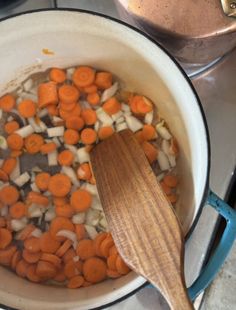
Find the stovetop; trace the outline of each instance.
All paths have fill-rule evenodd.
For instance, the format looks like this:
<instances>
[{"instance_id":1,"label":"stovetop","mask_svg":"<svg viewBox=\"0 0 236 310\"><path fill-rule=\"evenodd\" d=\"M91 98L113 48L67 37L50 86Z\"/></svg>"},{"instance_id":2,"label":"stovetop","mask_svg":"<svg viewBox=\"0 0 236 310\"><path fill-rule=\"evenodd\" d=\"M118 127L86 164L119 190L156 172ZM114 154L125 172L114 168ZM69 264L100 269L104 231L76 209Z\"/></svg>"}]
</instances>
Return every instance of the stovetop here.
<instances>
[{"instance_id":1,"label":"stovetop","mask_svg":"<svg viewBox=\"0 0 236 310\"><path fill-rule=\"evenodd\" d=\"M231 180L234 172L236 160L236 145L235 141L236 121L236 48L234 51L206 67L199 72L191 70L190 77L202 103L206 116L210 134L211 148L212 153L211 162L210 185L211 189L217 193L220 197L225 198ZM192 283L199 273L207 258L212 241L218 226L218 215L213 209L205 208L191 237L191 242L186 242L185 269L185 275L188 286ZM113 0L59 0L55 1L45 0L36 1L32 0L16 1L5 8L0 8L0 18L9 15L25 11L42 8L53 8L57 7L62 8L77 8L95 11L118 18L119 18ZM168 309L164 301L158 292L154 289L148 288L144 288L134 295L116 305L109 307L110 310L122 309L126 310L133 309L139 310ZM194 305L198 310L202 299L202 295L197 298Z\"/></svg>"}]
</instances>

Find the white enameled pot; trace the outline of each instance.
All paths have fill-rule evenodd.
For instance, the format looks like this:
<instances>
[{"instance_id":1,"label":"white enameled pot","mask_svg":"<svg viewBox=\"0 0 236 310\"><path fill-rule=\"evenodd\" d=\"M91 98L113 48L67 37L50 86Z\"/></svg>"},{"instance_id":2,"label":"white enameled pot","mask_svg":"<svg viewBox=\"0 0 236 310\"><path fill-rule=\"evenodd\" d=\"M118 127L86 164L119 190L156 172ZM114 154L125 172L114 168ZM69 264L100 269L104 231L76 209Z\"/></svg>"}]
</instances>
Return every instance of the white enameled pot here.
<instances>
[{"instance_id":1,"label":"white enameled pot","mask_svg":"<svg viewBox=\"0 0 236 310\"><path fill-rule=\"evenodd\" d=\"M65 9L33 12L21 14L1 21L0 26L0 95L12 90L30 74L45 70L50 67L67 67L85 64L110 71L116 75L128 89L141 93L151 98L154 103L158 105L158 111L166 120L179 143L180 149L180 154L178 162L180 181L180 198L176 208L179 217L182 223L185 235L191 230L199 214L208 193L209 149L208 135L200 103L188 79L171 57L160 47L143 35L130 27L106 17L86 12L69 10ZM113 302L134 291L145 283L145 279L132 272L126 276L116 280L109 280L93 286L76 290L30 283L4 268L0 268L0 303L9 306L19 309L41 310L68 309L89 309L103 306ZM51 52L45 54L45 49Z\"/></svg>"}]
</instances>

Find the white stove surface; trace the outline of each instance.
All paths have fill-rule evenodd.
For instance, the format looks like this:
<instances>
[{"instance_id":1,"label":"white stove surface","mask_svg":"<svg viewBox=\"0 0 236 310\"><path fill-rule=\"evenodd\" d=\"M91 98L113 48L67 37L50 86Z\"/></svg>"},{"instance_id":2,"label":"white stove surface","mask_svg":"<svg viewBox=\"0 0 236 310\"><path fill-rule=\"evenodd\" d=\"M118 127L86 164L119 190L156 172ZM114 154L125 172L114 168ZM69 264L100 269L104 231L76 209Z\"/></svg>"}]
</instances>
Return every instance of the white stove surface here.
<instances>
[{"instance_id":1,"label":"white stove surface","mask_svg":"<svg viewBox=\"0 0 236 310\"><path fill-rule=\"evenodd\" d=\"M207 119L210 135L212 156L211 163L210 186L220 197L224 198L236 164L236 145L235 141L236 123L236 51L235 50L203 73L191 78L201 100ZM190 239L186 244L185 267L185 274L188 285L192 283L199 273L205 261L212 238L217 223L218 215L213 209L205 208ZM27 0L20 5L7 11L1 10L0 17L32 9L58 7L79 8L99 12L114 17L119 18L113 0L64 0L52 1L42 0L38 1L32 0ZM137 310L168 309L165 302L156 289L150 288L144 288L134 295L123 301L106 309L113 310L126 310L133 309ZM195 309L199 308L199 304L200 296L195 304Z\"/></svg>"}]
</instances>

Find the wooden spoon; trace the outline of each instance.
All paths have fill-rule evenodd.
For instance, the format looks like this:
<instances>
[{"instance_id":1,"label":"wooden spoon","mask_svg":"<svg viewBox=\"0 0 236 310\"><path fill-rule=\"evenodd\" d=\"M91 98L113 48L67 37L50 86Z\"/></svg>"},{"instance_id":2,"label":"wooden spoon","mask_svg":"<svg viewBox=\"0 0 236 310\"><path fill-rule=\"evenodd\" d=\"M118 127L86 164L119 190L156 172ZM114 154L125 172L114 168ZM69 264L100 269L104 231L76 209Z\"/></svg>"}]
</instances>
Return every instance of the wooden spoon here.
<instances>
[{"instance_id":1,"label":"wooden spoon","mask_svg":"<svg viewBox=\"0 0 236 310\"><path fill-rule=\"evenodd\" d=\"M127 264L133 270L144 277L160 290L172 309L179 310L184 310L193 309L192 303L189 299L186 288L183 269L184 241L180 225L172 208L161 188L145 156L143 151L131 131L126 130L114 134L109 138L96 146L91 153L91 161L94 174L96 179L98 191L110 229L116 245L122 257Z\"/></svg>"}]
</instances>

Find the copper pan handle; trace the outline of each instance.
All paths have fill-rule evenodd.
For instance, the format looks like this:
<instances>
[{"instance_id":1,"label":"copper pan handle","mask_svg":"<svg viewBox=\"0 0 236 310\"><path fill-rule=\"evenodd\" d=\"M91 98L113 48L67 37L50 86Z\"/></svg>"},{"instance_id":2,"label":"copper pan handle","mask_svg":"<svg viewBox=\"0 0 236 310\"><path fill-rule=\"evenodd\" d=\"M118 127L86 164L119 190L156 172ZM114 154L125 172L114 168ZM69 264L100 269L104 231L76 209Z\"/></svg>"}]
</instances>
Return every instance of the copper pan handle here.
<instances>
[{"instance_id":1,"label":"copper pan handle","mask_svg":"<svg viewBox=\"0 0 236 310\"><path fill-rule=\"evenodd\" d=\"M230 17L236 17L236 0L221 0L221 5L222 3L223 10L226 15Z\"/></svg>"}]
</instances>

